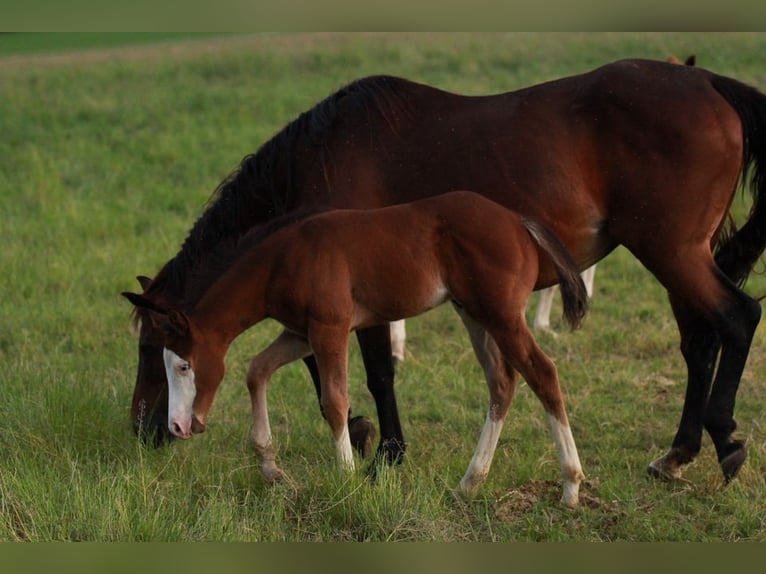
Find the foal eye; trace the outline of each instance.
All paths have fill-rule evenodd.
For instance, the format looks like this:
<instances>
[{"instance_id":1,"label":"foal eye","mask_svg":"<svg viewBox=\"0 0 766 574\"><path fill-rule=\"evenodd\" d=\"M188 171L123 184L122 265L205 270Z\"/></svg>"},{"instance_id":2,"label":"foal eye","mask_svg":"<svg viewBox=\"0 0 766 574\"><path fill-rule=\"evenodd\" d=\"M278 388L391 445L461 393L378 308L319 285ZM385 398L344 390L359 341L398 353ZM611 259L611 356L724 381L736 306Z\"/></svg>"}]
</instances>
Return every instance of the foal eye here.
<instances>
[{"instance_id":1,"label":"foal eye","mask_svg":"<svg viewBox=\"0 0 766 574\"><path fill-rule=\"evenodd\" d=\"M189 371L191 368L189 363L188 362L185 362L180 364L179 363L178 370L184 373Z\"/></svg>"}]
</instances>

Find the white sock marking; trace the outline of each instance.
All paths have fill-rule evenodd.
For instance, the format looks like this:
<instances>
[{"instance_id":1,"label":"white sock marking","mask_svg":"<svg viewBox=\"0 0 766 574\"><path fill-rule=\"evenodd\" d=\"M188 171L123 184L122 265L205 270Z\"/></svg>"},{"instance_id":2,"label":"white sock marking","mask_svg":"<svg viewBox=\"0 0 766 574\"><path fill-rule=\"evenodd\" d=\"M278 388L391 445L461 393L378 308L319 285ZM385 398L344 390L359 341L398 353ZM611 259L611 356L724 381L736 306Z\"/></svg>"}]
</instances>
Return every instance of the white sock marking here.
<instances>
[{"instance_id":1,"label":"white sock marking","mask_svg":"<svg viewBox=\"0 0 766 574\"><path fill-rule=\"evenodd\" d=\"M493 420L488 412L476 449L465 474L461 480L458 488L467 495L471 495L475 492L485 479L489 472L499 438L503 425L503 420Z\"/></svg>"},{"instance_id":2,"label":"white sock marking","mask_svg":"<svg viewBox=\"0 0 766 574\"><path fill-rule=\"evenodd\" d=\"M574 439L569 426L563 424L553 415L549 414L549 420L556 448L558 453L564 488L562 502L568 506L575 507L579 499L579 485L584 477Z\"/></svg>"},{"instance_id":3,"label":"white sock marking","mask_svg":"<svg viewBox=\"0 0 766 574\"><path fill-rule=\"evenodd\" d=\"M353 471L354 467L353 452L347 425L344 424L340 437L336 439L336 449L338 463L342 470Z\"/></svg>"}]
</instances>

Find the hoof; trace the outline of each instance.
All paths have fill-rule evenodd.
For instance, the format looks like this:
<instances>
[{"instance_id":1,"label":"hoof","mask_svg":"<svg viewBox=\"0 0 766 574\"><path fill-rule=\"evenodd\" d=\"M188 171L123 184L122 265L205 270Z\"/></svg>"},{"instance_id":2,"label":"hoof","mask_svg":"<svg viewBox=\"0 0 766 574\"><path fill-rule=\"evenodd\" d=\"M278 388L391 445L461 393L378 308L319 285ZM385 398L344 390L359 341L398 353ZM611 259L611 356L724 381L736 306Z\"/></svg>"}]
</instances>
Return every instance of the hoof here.
<instances>
[{"instance_id":1,"label":"hoof","mask_svg":"<svg viewBox=\"0 0 766 574\"><path fill-rule=\"evenodd\" d=\"M262 468L262 475L265 482L272 485L282 482L285 478L285 474L276 466L272 466L268 468Z\"/></svg>"},{"instance_id":2,"label":"hoof","mask_svg":"<svg viewBox=\"0 0 766 574\"><path fill-rule=\"evenodd\" d=\"M377 432L373 423L368 417L362 416L356 416L349 420L348 424L350 441L354 449L364 458L369 458L372 452L374 443L377 436Z\"/></svg>"},{"instance_id":3,"label":"hoof","mask_svg":"<svg viewBox=\"0 0 766 574\"><path fill-rule=\"evenodd\" d=\"M579 497L570 498L566 495L562 495L560 502L563 506L569 510L576 510L579 504Z\"/></svg>"},{"instance_id":4,"label":"hoof","mask_svg":"<svg viewBox=\"0 0 766 574\"><path fill-rule=\"evenodd\" d=\"M464 501L471 501L475 499L477 494L479 490L479 485L468 484L461 481L458 485L454 492L455 492L458 497Z\"/></svg>"},{"instance_id":5,"label":"hoof","mask_svg":"<svg viewBox=\"0 0 766 574\"><path fill-rule=\"evenodd\" d=\"M723 457L719 462L723 473L724 479L727 484L735 478L745 461L747 456L747 451L743 441L734 441L727 450L731 451Z\"/></svg>"},{"instance_id":6,"label":"hoof","mask_svg":"<svg viewBox=\"0 0 766 574\"><path fill-rule=\"evenodd\" d=\"M687 482L682 477L680 467L674 464L670 466L665 457L663 457L650 463L646 470L648 476L654 479L670 482Z\"/></svg>"}]
</instances>

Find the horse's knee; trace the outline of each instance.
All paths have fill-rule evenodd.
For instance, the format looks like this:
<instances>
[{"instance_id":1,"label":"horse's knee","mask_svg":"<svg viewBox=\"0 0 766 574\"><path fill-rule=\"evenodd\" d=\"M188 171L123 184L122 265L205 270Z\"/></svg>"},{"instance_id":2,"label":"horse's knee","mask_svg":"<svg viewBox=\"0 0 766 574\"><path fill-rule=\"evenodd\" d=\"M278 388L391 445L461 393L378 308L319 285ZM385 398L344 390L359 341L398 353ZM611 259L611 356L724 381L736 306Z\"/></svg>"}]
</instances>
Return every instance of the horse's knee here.
<instances>
[{"instance_id":1,"label":"horse's knee","mask_svg":"<svg viewBox=\"0 0 766 574\"><path fill-rule=\"evenodd\" d=\"M323 391L320 403L321 410L324 417L333 429L339 429L346 426L348 417L349 407L349 402L347 397L344 393L329 389L323 389Z\"/></svg>"}]
</instances>

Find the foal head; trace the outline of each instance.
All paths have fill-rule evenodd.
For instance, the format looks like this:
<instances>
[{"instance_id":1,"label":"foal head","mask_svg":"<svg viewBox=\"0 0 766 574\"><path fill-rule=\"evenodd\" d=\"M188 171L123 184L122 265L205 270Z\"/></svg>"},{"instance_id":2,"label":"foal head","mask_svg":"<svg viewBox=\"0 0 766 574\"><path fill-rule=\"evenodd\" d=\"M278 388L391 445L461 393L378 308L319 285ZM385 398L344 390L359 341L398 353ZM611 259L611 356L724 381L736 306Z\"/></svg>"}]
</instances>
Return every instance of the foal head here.
<instances>
[{"instance_id":1,"label":"foal head","mask_svg":"<svg viewBox=\"0 0 766 574\"><path fill-rule=\"evenodd\" d=\"M144 320L150 321L154 332L159 334L163 350L163 356L168 385L168 429L175 437L186 438L204 431L206 418L218 386L223 378L225 370L224 360L226 347L217 343L196 327L186 314L179 310L160 307L147 297L125 292L124 296L140 310Z\"/></svg>"}]
</instances>

